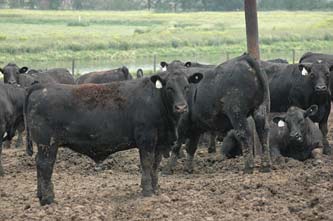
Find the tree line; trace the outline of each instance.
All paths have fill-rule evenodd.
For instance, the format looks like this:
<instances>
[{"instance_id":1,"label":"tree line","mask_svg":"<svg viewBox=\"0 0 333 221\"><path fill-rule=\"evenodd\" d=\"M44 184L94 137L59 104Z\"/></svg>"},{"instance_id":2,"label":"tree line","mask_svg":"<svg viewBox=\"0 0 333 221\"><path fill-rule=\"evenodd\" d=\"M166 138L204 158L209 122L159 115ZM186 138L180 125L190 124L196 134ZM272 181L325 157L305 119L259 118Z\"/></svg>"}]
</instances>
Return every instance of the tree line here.
<instances>
[{"instance_id":1,"label":"tree line","mask_svg":"<svg viewBox=\"0 0 333 221\"><path fill-rule=\"evenodd\" d=\"M0 0L0 8L23 8L47 10L127 10L151 10L164 12L175 11L173 12L192 11L234 11L243 10L244 0L197 0L193 1L185 0ZM329 10L333 9L333 0L258 0L258 10Z\"/></svg>"}]
</instances>

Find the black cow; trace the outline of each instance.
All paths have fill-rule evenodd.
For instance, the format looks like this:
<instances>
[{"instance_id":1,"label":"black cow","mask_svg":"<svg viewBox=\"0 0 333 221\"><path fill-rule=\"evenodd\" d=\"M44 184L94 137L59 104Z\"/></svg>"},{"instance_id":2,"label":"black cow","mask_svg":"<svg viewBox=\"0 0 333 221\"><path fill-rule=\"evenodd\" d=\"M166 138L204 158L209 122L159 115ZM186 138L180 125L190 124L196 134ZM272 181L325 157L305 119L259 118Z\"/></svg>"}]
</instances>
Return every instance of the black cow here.
<instances>
[{"instance_id":1,"label":"black cow","mask_svg":"<svg viewBox=\"0 0 333 221\"><path fill-rule=\"evenodd\" d=\"M279 58L275 58L277 59L271 59L266 61L268 62L277 63L288 64L288 61L285 59Z\"/></svg>"},{"instance_id":2,"label":"black cow","mask_svg":"<svg viewBox=\"0 0 333 221\"><path fill-rule=\"evenodd\" d=\"M330 67L325 63L315 62L311 64L292 64L288 65L282 64L275 64L279 67L277 72L274 72L267 74L269 78L269 83L271 103L271 112L286 112L290 106L296 106L305 110L314 104L318 105L318 112L310 118L315 122L318 122L323 135L324 153L329 155L331 149L327 140L327 131L328 133L327 123L330 112L331 106L330 98L331 94L329 89L330 77ZM261 62L263 68L263 62Z\"/></svg>"},{"instance_id":3,"label":"black cow","mask_svg":"<svg viewBox=\"0 0 333 221\"><path fill-rule=\"evenodd\" d=\"M204 74L208 71L211 70L217 66L215 65L203 64L195 62L188 61L186 62L185 63L179 60L175 60L170 63L163 61L160 63L162 71L163 70L179 70L179 69L190 75L194 73L199 72ZM201 141L209 141L204 143L208 143L208 152L211 153L215 153L216 151L216 139L217 135L214 131L210 131L209 133L208 131L209 136L202 136ZM185 156L182 149L181 151L178 155L180 156L178 157ZM165 170L164 173L166 174L170 173L170 171ZM169 154L166 154L165 157L169 157ZM209 139L204 139L207 138Z\"/></svg>"},{"instance_id":4,"label":"black cow","mask_svg":"<svg viewBox=\"0 0 333 221\"><path fill-rule=\"evenodd\" d=\"M56 68L44 71L34 70L28 71L28 68L26 67L19 68L16 64L10 63L0 70L4 76L4 83L13 84L18 84L24 87L29 87L33 82L48 83L74 84L74 79L67 69L61 68Z\"/></svg>"},{"instance_id":5,"label":"black cow","mask_svg":"<svg viewBox=\"0 0 333 221\"><path fill-rule=\"evenodd\" d=\"M27 73L27 75L36 81L38 81L40 83L51 83L70 84L75 84L75 80L74 78L68 70L64 68L51 68L53 69L45 70L38 70L30 69ZM30 80L29 82L26 83L30 86L31 84Z\"/></svg>"},{"instance_id":6,"label":"black cow","mask_svg":"<svg viewBox=\"0 0 333 221\"><path fill-rule=\"evenodd\" d=\"M190 100L188 101L190 109L188 114L183 115L179 124L178 132L179 136L177 143L173 148L171 157L165 170L171 172L177 160L180 147L186 138L189 138L187 149L187 161L184 169L189 172L193 172L193 158L196 150L200 135L207 131L216 131L224 133L235 127L238 140L241 142L243 151L245 155L244 159L245 163L244 173L253 173L254 165L252 150L253 143L250 137L251 131L247 122L247 116L254 116L260 140L263 145L262 171L270 171L270 163L268 137L268 124L267 115L270 109L268 82L265 75L260 69L258 63L249 55L245 54L241 56L228 61L205 73L203 80L197 85L193 86L190 91Z\"/></svg>"},{"instance_id":7,"label":"black cow","mask_svg":"<svg viewBox=\"0 0 333 221\"><path fill-rule=\"evenodd\" d=\"M137 77L138 79L143 77L144 76L143 71L140 67L137 71Z\"/></svg>"},{"instance_id":8,"label":"black cow","mask_svg":"<svg viewBox=\"0 0 333 221\"><path fill-rule=\"evenodd\" d=\"M1 177L4 173L2 166L1 159L2 145L3 141L11 140L15 134L16 129L23 120L23 106L25 94L25 90L15 85L6 84L0 83L0 139L0 175Z\"/></svg>"},{"instance_id":9,"label":"black cow","mask_svg":"<svg viewBox=\"0 0 333 221\"><path fill-rule=\"evenodd\" d=\"M142 173L141 185L144 196L150 196L158 190L158 168L161 158L161 152L164 147L169 147L176 139L176 127L178 120L182 114L188 111L186 98L189 88L189 83L197 83L204 77L198 72L189 77L181 72L166 72L161 74L137 80L114 82L107 84L86 84L73 86L69 85L49 85L45 86L38 84L31 87L26 96L25 111L27 134L27 153L32 154L32 140L38 145L38 152L36 157L38 188L37 194L42 205L52 203L54 199L53 186L51 180L52 172L56 157L58 146L64 146L88 156L98 163L104 160L111 154L119 151L137 147L139 148Z\"/></svg>"},{"instance_id":10,"label":"black cow","mask_svg":"<svg viewBox=\"0 0 333 221\"><path fill-rule=\"evenodd\" d=\"M331 101L333 101L333 93L332 95L333 89L333 55L329 54L307 52L301 57L299 63L307 63L320 62L324 62L328 63L331 68L330 71L331 78L330 79L330 85L331 97Z\"/></svg>"},{"instance_id":11,"label":"black cow","mask_svg":"<svg viewBox=\"0 0 333 221\"><path fill-rule=\"evenodd\" d=\"M26 67L19 68L16 64L10 63L0 70L4 76L4 83L13 84L17 84L23 87L30 87L32 84L37 82L42 83L49 83L74 84L74 78L67 69L61 68L56 68L48 70L33 70L35 69L30 70ZM18 138L15 146L20 147L23 142L22 138L22 134L24 130L24 124L23 120L18 128ZM5 143L7 147L10 147L10 143L9 141Z\"/></svg>"},{"instance_id":12,"label":"black cow","mask_svg":"<svg viewBox=\"0 0 333 221\"><path fill-rule=\"evenodd\" d=\"M107 83L115 81L120 81L129 80L133 79L127 67L123 66L122 68L104 71L92 72L85 74L79 77L76 81L77 84L96 83L98 84L103 83Z\"/></svg>"},{"instance_id":13,"label":"black cow","mask_svg":"<svg viewBox=\"0 0 333 221\"><path fill-rule=\"evenodd\" d=\"M315 115L318 110L318 105L312 105L306 110L304 110L294 106L290 107L287 112L281 113L270 113L270 146L271 156L274 158L281 156L288 157L303 161L312 157L316 159L317 163L321 162L322 151L323 147L322 139L323 139L321 131L309 117ZM234 157L242 153L235 135L235 130L230 130L225 138L221 148L222 155L229 158Z\"/></svg>"}]
</instances>

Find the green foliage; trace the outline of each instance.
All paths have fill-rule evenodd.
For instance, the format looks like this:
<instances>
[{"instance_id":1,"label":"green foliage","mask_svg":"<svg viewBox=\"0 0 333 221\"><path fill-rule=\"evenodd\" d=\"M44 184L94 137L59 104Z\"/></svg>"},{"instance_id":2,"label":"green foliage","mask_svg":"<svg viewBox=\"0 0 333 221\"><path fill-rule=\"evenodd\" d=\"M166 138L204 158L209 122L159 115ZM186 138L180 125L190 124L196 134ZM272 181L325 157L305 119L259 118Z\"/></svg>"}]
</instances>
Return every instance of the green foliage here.
<instances>
[{"instance_id":1,"label":"green foliage","mask_svg":"<svg viewBox=\"0 0 333 221\"><path fill-rule=\"evenodd\" d=\"M227 52L236 55L246 51L244 12L236 12L220 13L214 12L178 13L160 13L141 11L112 12L108 11L48 11L26 10L0 10L0 24L1 28L0 41L0 61L24 61L82 59L94 59L108 57L115 59L132 59L140 57L150 57L155 53L160 56L171 56L190 55L204 53L217 53L221 54ZM268 53L281 50L289 51L297 49L306 51L310 50L333 49L333 12L293 12L279 11L277 12L259 12L259 26L261 49L264 53Z\"/></svg>"}]
</instances>

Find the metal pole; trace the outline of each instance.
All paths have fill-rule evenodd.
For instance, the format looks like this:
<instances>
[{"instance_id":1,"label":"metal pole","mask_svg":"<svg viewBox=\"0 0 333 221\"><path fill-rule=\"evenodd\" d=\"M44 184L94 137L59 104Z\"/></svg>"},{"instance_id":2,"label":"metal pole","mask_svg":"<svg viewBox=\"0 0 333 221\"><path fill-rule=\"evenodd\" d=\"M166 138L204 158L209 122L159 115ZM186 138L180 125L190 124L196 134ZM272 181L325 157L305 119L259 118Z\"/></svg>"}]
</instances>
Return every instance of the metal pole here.
<instances>
[{"instance_id":1,"label":"metal pole","mask_svg":"<svg viewBox=\"0 0 333 221\"><path fill-rule=\"evenodd\" d=\"M245 18L246 22L246 26L247 44L248 53L253 56L259 60L260 58L259 46L258 35L258 24L257 13L256 0L244 0Z\"/></svg>"},{"instance_id":2,"label":"metal pole","mask_svg":"<svg viewBox=\"0 0 333 221\"><path fill-rule=\"evenodd\" d=\"M75 76L75 59L73 59L72 62L72 75Z\"/></svg>"},{"instance_id":3,"label":"metal pole","mask_svg":"<svg viewBox=\"0 0 333 221\"><path fill-rule=\"evenodd\" d=\"M293 59L293 64L295 64L295 49L292 49Z\"/></svg>"},{"instance_id":4,"label":"metal pole","mask_svg":"<svg viewBox=\"0 0 333 221\"><path fill-rule=\"evenodd\" d=\"M153 68L155 74L156 72L156 63L157 61L156 54L154 54L153 59Z\"/></svg>"}]
</instances>

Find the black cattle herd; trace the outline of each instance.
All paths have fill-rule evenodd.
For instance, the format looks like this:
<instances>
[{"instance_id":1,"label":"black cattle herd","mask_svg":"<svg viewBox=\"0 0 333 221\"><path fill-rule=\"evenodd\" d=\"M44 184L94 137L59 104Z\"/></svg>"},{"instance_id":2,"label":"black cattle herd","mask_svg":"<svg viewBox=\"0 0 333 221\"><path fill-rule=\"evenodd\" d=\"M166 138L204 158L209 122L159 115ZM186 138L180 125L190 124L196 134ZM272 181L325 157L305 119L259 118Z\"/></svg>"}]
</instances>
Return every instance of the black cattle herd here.
<instances>
[{"instance_id":1,"label":"black cattle herd","mask_svg":"<svg viewBox=\"0 0 333 221\"><path fill-rule=\"evenodd\" d=\"M327 139L328 128L327 124L331 106L333 81L333 55L308 52L303 55L298 64L288 64L287 60L279 59L259 62L247 53L218 65L206 65L193 62L183 62L176 60L169 63L161 61L161 71L151 76L143 76L143 69L138 69L134 80L126 67L105 71L92 72L81 76L75 80L68 70L60 68L45 70L34 70L11 63L0 69L4 82L0 85L0 175L4 175L1 160L2 143L10 141L18 133L17 146L21 145L21 133L26 131L27 154L33 155L33 142L36 146L37 186L37 195L42 206L54 202L54 193L51 179L58 147L66 147L88 156L98 164L115 152L135 148L139 149L142 176L141 181L142 192L145 197L158 193L158 180L159 166L162 156L169 157L163 172L171 174L181 152L181 145L186 144L186 153L185 171L193 172L193 160L201 135L208 132L211 141L215 141L216 137L223 141L219 154L222 160L240 155L244 157L244 173L254 173L254 155L261 155L261 172L271 172L271 165L279 156L291 157L302 161L313 157L316 163L322 163L322 154L331 154L331 149ZM208 151L214 152L215 144Z\"/></svg>"}]
</instances>

